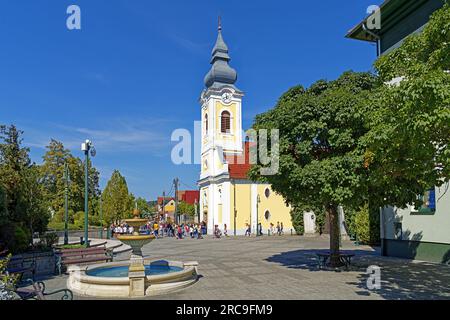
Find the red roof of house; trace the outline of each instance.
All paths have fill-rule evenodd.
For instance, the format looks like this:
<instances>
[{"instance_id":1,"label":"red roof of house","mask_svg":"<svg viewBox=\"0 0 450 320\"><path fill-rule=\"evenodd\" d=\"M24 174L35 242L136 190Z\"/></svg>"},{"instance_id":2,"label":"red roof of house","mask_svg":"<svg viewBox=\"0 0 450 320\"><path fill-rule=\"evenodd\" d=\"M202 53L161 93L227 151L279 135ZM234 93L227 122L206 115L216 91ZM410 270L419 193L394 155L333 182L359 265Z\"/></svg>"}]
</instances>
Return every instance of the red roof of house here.
<instances>
[{"instance_id":1,"label":"red roof of house","mask_svg":"<svg viewBox=\"0 0 450 320\"><path fill-rule=\"evenodd\" d=\"M164 199L166 204L172 200L175 200L175 198L171 197L165 197ZM161 205L163 202L163 197L158 197L157 200L158 205Z\"/></svg>"},{"instance_id":2,"label":"red roof of house","mask_svg":"<svg viewBox=\"0 0 450 320\"><path fill-rule=\"evenodd\" d=\"M223 155L228 164L229 174L231 179L248 179L247 174L251 167L250 160L250 146L255 143L245 142L244 147L244 153L238 156L234 155Z\"/></svg>"},{"instance_id":3,"label":"red roof of house","mask_svg":"<svg viewBox=\"0 0 450 320\"><path fill-rule=\"evenodd\" d=\"M199 190L186 190L182 195L182 196L181 200L186 203L190 204L194 204L199 202L200 193Z\"/></svg>"}]
</instances>

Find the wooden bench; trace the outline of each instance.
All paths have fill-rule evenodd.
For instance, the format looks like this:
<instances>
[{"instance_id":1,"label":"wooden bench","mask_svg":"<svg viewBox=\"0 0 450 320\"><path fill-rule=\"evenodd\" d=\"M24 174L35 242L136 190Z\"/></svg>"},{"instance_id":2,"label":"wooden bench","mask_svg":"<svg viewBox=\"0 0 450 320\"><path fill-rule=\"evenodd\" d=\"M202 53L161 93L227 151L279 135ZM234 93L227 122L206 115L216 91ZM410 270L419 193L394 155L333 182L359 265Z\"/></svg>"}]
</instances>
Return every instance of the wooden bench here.
<instances>
[{"instance_id":1,"label":"wooden bench","mask_svg":"<svg viewBox=\"0 0 450 320\"><path fill-rule=\"evenodd\" d=\"M331 255L330 252L319 252L315 254L318 258L319 264L319 269L325 268L326 267ZM340 252L339 255L339 259L340 261L345 267L347 269L349 268L351 264L351 259L356 255Z\"/></svg>"},{"instance_id":2,"label":"wooden bench","mask_svg":"<svg viewBox=\"0 0 450 320\"><path fill-rule=\"evenodd\" d=\"M73 294L71 290L67 289L62 289L51 292L45 292L46 288L44 282L35 282L29 279L27 279L29 283L29 287L17 288L14 290L5 289L14 293L22 300L47 300L46 297L47 296L64 293L59 300L73 300Z\"/></svg>"},{"instance_id":3,"label":"wooden bench","mask_svg":"<svg viewBox=\"0 0 450 320\"><path fill-rule=\"evenodd\" d=\"M62 274L62 268L69 265L78 264L82 265L97 262L111 262L113 259L113 255L112 250L105 247L93 247L89 248L69 249L57 249L55 255L56 253L56 267L60 275Z\"/></svg>"}]
</instances>

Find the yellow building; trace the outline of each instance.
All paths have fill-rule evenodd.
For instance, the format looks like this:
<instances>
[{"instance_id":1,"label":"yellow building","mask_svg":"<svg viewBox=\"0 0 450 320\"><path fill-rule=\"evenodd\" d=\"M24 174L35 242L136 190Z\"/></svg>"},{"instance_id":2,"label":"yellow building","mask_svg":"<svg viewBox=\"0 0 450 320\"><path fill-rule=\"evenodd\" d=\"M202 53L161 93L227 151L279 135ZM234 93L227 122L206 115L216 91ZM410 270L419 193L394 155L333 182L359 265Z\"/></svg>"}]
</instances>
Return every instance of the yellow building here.
<instances>
[{"instance_id":1,"label":"yellow building","mask_svg":"<svg viewBox=\"0 0 450 320\"><path fill-rule=\"evenodd\" d=\"M175 200L171 199L173 200L168 201L166 205L164 207L164 212L169 213L171 213L175 211Z\"/></svg>"},{"instance_id":2,"label":"yellow building","mask_svg":"<svg viewBox=\"0 0 450 320\"><path fill-rule=\"evenodd\" d=\"M216 224L222 231L226 224L229 234L244 235L248 224L251 226L251 233L256 234L257 223L261 224L264 234L269 228L272 222L276 228L278 222L283 223L284 232L289 234L292 227L290 209L285 203L281 196L273 192L270 185L250 181L247 177L247 173L250 167L249 156L249 143L243 143L242 116L242 99L244 95L235 85L237 78L237 72L229 66L230 57L219 26L218 38L212 52L211 69L204 79L206 87L202 92L200 102L202 107L201 111L202 123L201 172L199 181L200 191L200 217L203 221L207 221L208 233L212 233Z\"/></svg>"}]
</instances>

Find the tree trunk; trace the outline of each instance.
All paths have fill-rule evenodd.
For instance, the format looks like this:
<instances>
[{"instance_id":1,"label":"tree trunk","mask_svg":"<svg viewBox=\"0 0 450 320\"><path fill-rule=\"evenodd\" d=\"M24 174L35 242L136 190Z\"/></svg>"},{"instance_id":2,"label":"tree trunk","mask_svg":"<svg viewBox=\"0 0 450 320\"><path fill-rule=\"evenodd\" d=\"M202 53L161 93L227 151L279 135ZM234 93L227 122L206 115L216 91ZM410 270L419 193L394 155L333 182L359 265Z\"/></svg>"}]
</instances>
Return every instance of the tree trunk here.
<instances>
[{"instance_id":1,"label":"tree trunk","mask_svg":"<svg viewBox=\"0 0 450 320\"><path fill-rule=\"evenodd\" d=\"M330 234L330 267L338 267L342 265L342 264L339 258L340 250L340 233L339 218L338 209L336 205L329 205L327 208L327 213L329 218Z\"/></svg>"}]
</instances>

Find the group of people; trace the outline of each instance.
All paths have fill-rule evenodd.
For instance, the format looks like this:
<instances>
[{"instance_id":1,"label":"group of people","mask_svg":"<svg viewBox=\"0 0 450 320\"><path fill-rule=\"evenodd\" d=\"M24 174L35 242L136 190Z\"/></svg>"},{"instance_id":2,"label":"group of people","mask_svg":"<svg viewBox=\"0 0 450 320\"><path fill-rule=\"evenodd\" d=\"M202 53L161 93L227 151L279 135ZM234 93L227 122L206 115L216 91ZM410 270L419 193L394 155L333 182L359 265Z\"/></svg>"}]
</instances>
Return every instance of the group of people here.
<instances>
[{"instance_id":1,"label":"group of people","mask_svg":"<svg viewBox=\"0 0 450 320\"><path fill-rule=\"evenodd\" d=\"M222 234L225 236L226 237L228 237L228 233L227 224L224 224L224 228L223 233L222 232L219 228L219 226L217 225L214 226L214 230L213 237L216 238L221 238Z\"/></svg>"},{"instance_id":2,"label":"group of people","mask_svg":"<svg viewBox=\"0 0 450 320\"><path fill-rule=\"evenodd\" d=\"M160 222L156 221L152 222L149 221L147 224L140 228L139 232L145 234L152 234L157 238L166 236L169 237L174 237L177 239L182 239L186 237L201 239L207 232L207 226L205 222L202 222L198 224L194 223L190 223L176 224L168 222ZM117 224L119 225L112 224L110 228L112 236L116 235L133 234L134 230L133 227L126 224ZM280 236L284 234L284 230L283 222L277 222L276 228L273 223L270 223L270 227L268 231L268 235L273 235L277 234ZM228 237L228 231L227 226L225 223L223 231L219 229L219 225L215 225L213 235L214 238L221 238L223 236ZM251 236L252 233L250 224L246 223L246 227L245 236ZM258 223L259 235L263 235L261 223Z\"/></svg>"},{"instance_id":3,"label":"group of people","mask_svg":"<svg viewBox=\"0 0 450 320\"><path fill-rule=\"evenodd\" d=\"M182 239L186 237L189 237L195 239L203 239L203 235L207 234L206 233L206 226L207 225L202 222L201 224L187 224L175 225L174 230L176 231L175 234L176 239Z\"/></svg>"},{"instance_id":4,"label":"group of people","mask_svg":"<svg viewBox=\"0 0 450 320\"><path fill-rule=\"evenodd\" d=\"M117 224L119 225L112 224L110 227L111 232L112 236L119 235L129 234L133 234L134 230L134 228L133 227L126 224Z\"/></svg>"},{"instance_id":5,"label":"group of people","mask_svg":"<svg viewBox=\"0 0 450 320\"><path fill-rule=\"evenodd\" d=\"M284 229L283 222L277 222L276 231L276 235L277 233L280 237L283 233L284 235ZM270 223L270 229L269 227L270 235L275 235L275 228L273 223Z\"/></svg>"},{"instance_id":6,"label":"group of people","mask_svg":"<svg viewBox=\"0 0 450 320\"><path fill-rule=\"evenodd\" d=\"M168 222L161 221L161 222L156 221L150 222L140 228L139 233L148 235L153 234L156 238L160 238L165 236L170 237L174 237L177 239L182 239L186 237L194 238L198 239L202 239L207 232L207 229L205 221L199 224L190 223L176 224ZM133 234L134 230L132 226L124 224L117 225L113 224L110 227L112 236L128 234Z\"/></svg>"},{"instance_id":7,"label":"group of people","mask_svg":"<svg viewBox=\"0 0 450 320\"><path fill-rule=\"evenodd\" d=\"M280 236L284 234L284 227L283 222L277 222L276 230L275 232L275 227L273 223L270 223L270 228L269 226L268 235L270 235L268 236L277 234ZM252 233L251 230L251 225L247 223L246 222L246 227L245 236L249 236L250 237ZM263 236L262 225L260 222L258 225L258 234Z\"/></svg>"}]
</instances>

